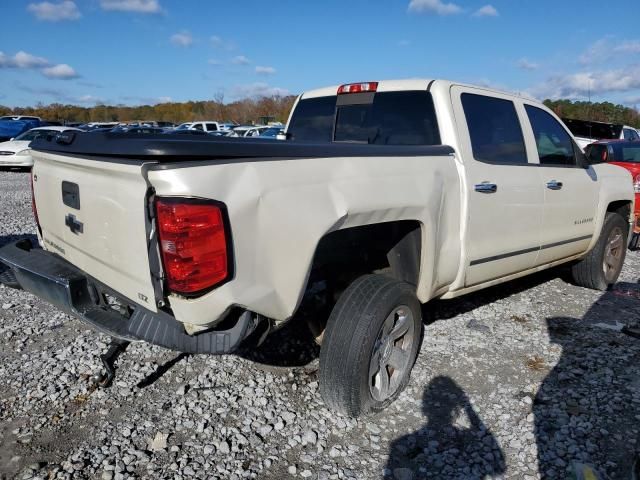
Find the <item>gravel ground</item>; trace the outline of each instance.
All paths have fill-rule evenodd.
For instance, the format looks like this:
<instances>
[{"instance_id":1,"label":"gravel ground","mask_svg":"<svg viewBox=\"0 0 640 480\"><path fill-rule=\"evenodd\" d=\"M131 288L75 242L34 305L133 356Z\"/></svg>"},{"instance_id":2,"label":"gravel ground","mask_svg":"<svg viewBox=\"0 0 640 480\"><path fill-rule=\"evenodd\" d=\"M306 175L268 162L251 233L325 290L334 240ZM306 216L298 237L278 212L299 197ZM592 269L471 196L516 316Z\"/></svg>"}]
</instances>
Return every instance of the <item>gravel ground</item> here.
<instances>
[{"instance_id":1,"label":"gravel ground","mask_svg":"<svg viewBox=\"0 0 640 480\"><path fill-rule=\"evenodd\" d=\"M640 253L629 253L620 282L613 291L604 294L572 286L562 279L562 272L551 271L455 300L434 302L425 308L425 338L409 387L387 411L362 422L339 417L326 410L318 394L318 351L297 325L273 338L257 352L223 357L182 355L145 344L133 344L120 359L116 381L110 389L94 389L89 378L101 369L97 355L105 350L109 339L26 293L0 286L0 478L148 478L373 479L462 478L565 479L577 463L592 465L603 476L614 479L628 478L640 435L640 340L606 327L619 323L632 324L640 319ZM0 171L0 244L33 234L28 174Z\"/></svg>"}]
</instances>

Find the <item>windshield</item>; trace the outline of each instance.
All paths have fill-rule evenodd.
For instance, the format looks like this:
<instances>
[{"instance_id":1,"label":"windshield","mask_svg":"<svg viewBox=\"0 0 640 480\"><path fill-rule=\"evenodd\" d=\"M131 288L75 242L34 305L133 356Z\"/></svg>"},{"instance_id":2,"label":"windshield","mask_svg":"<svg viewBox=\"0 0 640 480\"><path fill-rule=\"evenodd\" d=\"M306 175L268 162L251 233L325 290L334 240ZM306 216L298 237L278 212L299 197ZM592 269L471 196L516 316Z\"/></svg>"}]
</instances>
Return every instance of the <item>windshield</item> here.
<instances>
[{"instance_id":1,"label":"windshield","mask_svg":"<svg viewBox=\"0 0 640 480\"><path fill-rule=\"evenodd\" d=\"M385 145L440 145L440 137L431 93L424 91L377 92L371 100L349 102L357 97L341 96L332 96L301 100L295 110L288 131L293 140L323 142L349 142Z\"/></svg>"},{"instance_id":2,"label":"windshield","mask_svg":"<svg viewBox=\"0 0 640 480\"><path fill-rule=\"evenodd\" d=\"M30 130L16 137L14 140L21 141L32 141L38 138L40 138L52 133L54 134L59 132L53 130Z\"/></svg>"},{"instance_id":3,"label":"windshield","mask_svg":"<svg viewBox=\"0 0 640 480\"><path fill-rule=\"evenodd\" d=\"M184 123L180 125L174 130L188 130L189 128L192 124L190 123Z\"/></svg>"}]
</instances>

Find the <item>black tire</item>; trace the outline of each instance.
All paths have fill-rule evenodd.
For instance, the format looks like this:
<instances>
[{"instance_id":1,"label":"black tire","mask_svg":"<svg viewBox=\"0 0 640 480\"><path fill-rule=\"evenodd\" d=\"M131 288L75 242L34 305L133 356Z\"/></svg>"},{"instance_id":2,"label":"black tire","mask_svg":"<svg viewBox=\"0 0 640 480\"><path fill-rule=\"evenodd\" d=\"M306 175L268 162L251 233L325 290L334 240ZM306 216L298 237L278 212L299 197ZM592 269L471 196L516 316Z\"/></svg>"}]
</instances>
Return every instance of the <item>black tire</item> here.
<instances>
[{"instance_id":1,"label":"black tire","mask_svg":"<svg viewBox=\"0 0 640 480\"><path fill-rule=\"evenodd\" d=\"M595 246L587 256L573 266L571 272L574 283L585 288L604 291L616 282L623 265L627 249L628 225L624 218L619 213L607 212L599 238ZM612 249L609 244L615 240L618 246L614 256L610 256ZM610 263L614 263L613 260L608 260L605 267L605 256L610 259L615 257L615 265L608 268ZM611 237L620 237L618 240Z\"/></svg>"},{"instance_id":2,"label":"black tire","mask_svg":"<svg viewBox=\"0 0 640 480\"><path fill-rule=\"evenodd\" d=\"M422 339L422 321L420 304L415 293L415 287L383 275L364 275L354 281L343 293L332 311L328 321L320 354L320 392L327 406L334 411L352 417L365 416L382 410L395 400L407 385ZM389 395L385 398L374 398L374 393L380 397L384 397L383 367ZM385 361L390 362L379 368L378 374L370 377L372 365L382 365ZM393 341L394 335L399 335L406 325L407 332ZM397 360L402 360L403 367L396 369L391 363L401 364ZM392 325L391 329L384 333Z\"/></svg>"}]
</instances>

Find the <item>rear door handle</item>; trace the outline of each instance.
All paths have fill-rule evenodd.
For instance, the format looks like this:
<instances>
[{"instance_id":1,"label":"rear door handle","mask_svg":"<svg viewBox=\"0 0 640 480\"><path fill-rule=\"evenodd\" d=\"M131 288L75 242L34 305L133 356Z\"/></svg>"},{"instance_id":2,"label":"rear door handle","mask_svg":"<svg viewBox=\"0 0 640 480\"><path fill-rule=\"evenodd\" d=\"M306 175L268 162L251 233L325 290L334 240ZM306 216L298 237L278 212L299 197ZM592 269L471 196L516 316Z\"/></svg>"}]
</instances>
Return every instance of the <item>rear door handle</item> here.
<instances>
[{"instance_id":1,"label":"rear door handle","mask_svg":"<svg viewBox=\"0 0 640 480\"><path fill-rule=\"evenodd\" d=\"M555 180L550 180L546 185L548 189L554 190L558 190L562 189L563 185L563 183Z\"/></svg>"},{"instance_id":2,"label":"rear door handle","mask_svg":"<svg viewBox=\"0 0 640 480\"><path fill-rule=\"evenodd\" d=\"M493 193L497 192L497 185L492 183L486 182L482 182L484 183L476 184L475 186L475 190L476 192L485 193Z\"/></svg>"}]
</instances>

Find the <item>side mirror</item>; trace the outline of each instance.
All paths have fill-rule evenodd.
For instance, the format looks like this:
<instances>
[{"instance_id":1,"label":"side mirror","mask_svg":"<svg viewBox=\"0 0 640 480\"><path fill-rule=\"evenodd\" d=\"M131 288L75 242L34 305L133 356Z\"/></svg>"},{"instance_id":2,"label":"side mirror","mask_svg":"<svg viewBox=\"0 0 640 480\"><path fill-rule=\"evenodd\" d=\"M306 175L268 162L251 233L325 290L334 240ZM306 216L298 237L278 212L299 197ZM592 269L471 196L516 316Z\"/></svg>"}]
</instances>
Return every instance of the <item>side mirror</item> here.
<instances>
[{"instance_id":1,"label":"side mirror","mask_svg":"<svg viewBox=\"0 0 640 480\"><path fill-rule=\"evenodd\" d=\"M9 141L13 141L15 137L13 137L9 139Z\"/></svg>"}]
</instances>

